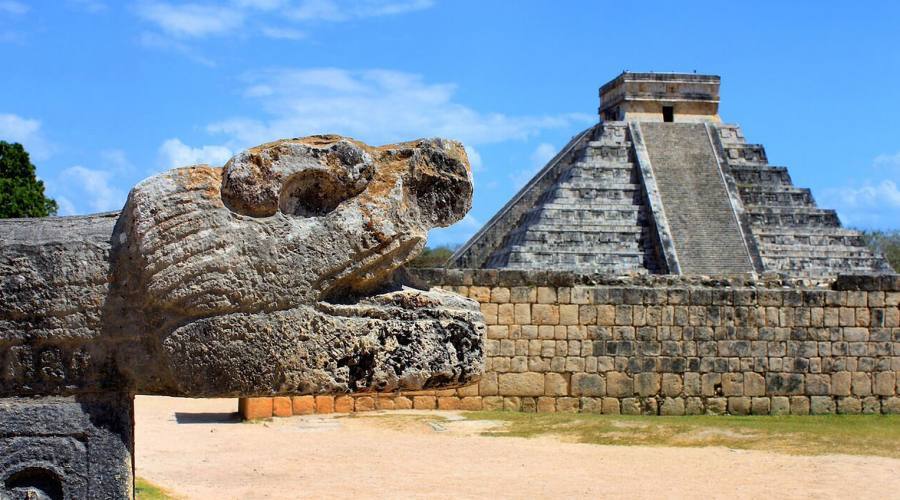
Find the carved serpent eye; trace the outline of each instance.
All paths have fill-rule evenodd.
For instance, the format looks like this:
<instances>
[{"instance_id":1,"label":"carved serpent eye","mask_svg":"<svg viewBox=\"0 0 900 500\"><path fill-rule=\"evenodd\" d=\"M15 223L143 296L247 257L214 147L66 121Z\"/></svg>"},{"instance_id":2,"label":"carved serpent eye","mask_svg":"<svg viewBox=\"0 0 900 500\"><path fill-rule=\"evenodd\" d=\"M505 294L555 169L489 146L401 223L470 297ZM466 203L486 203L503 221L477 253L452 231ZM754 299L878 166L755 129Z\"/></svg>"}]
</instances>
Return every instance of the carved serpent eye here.
<instances>
[{"instance_id":1,"label":"carved serpent eye","mask_svg":"<svg viewBox=\"0 0 900 500\"><path fill-rule=\"evenodd\" d=\"M291 176L283 186L279 200L279 209L283 214L306 217L316 217L325 215L334 210L340 203L357 195L365 188L366 183L349 184L338 179L328 171L322 170L307 170Z\"/></svg>"},{"instance_id":2,"label":"carved serpent eye","mask_svg":"<svg viewBox=\"0 0 900 500\"><path fill-rule=\"evenodd\" d=\"M279 211L288 215L315 217L324 215L334 210L343 201L358 195L367 185L374 173L374 163L370 155L358 145L336 136L313 136L306 138L267 144L238 154L225 165L221 191L223 201L228 208L235 212L255 217L268 217Z\"/></svg>"}]
</instances>

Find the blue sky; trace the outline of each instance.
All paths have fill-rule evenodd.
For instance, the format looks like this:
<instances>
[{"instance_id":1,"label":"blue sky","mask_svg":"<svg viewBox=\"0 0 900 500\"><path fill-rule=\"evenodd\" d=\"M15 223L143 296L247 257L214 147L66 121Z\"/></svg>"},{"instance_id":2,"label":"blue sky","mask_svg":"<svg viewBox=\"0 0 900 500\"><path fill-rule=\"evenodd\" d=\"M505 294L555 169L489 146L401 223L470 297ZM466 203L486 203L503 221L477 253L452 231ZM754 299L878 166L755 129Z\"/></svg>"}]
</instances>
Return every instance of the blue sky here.
<instances>
[{"instance_id":1,"label":"blue sky","mask_svg":"<svg viewBox=\"0 0 900 500\"><path fill-rule=\"evenodd\" d=\"M171 167L203 162L222 165L235 151L269 140L320 133L340 133L378 144L436 135L462 140L468 146L476 183L474 208L466 219L451 228L432 232L430 244L462 243L500 208L570 137L596 121L597 88L626 69L634 71L695 71L723 76L720 113L726 122L741 124L748 141L766 145L770 163L789 166L795 184L811 188L820 205L837 209L845 224L867 228L900 229L900 2L680 2L396 0L241 0L210 2L79 0L38 1L0 0L0 48L6 68L0 82L0 139L23 142L64 215L120 209L130 186L148 176Z\"/></svg>"}]
</instances>

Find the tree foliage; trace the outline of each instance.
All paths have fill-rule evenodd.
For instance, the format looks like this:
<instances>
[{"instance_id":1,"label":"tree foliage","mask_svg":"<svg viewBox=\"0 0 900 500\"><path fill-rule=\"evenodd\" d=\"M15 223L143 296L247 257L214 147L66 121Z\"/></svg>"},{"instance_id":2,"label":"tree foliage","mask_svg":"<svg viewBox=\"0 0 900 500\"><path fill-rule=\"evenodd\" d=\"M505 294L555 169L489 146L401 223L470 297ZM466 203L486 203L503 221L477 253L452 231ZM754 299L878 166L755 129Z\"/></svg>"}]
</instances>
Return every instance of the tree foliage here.
<instances>
[{"instance_id":1,"label":"tree foliage","mask_svg":"<svg viewBox=\"0 0 900 500\"><path fill-rule=\"evenodd\" d=\"M883 231L866 230L862 233L868 246L874 250L883 253L891 266L896 271L900 271L900 230L888 231Z\"/></svg>"},{"instance_id":2,"label":"tree foliage","mask_svg":"<svg viewBox=\"0 0 900 500\"><path fill-rule=\"evenodd\" d=\"M0 141L0 218L29 217L41 217L57 214L57 203L44 195L44 183L36 178L36 168L30 161L29 155L21 144Z\"/></svg>"},{"instance_id":3,"label":"tree foliage","mask_svg":"<svg viewBox=\"0 0 900 500\"><path fill-rule=\"evenodd\" d=\"M454 251L450 246L440 246L433 248L427 248L417 257L408 263L406 267L419 268L441 268L446 266L447 262L452 255Z\"/></svg>"}]
</instances>

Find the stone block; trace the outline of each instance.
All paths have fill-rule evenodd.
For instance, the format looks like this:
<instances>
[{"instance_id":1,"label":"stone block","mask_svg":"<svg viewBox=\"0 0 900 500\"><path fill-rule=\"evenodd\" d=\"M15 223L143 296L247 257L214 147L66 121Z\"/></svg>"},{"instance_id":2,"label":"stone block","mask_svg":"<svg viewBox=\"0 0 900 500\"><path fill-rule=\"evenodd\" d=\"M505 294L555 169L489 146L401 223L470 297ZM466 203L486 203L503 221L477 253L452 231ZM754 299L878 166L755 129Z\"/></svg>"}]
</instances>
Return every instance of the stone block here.
<instances>
[{"instance_id":1,"label":"stone block","mask_svg":"<svg viewBox=\"0 0 900 500\"><path fill-rule=\"evenodd\" d=\"M310 395L304 396L294 396L291 398L292 406L292 413L295 415L306 415L315 413L315 397Z\"/></svg>"},{"instance_id":2,"label":"stone block","mask_svg":"<svg viewBox=\"0 0 900 500\"><path fill-rule=\"evenodd\" d=\"M557 412L578 412L580 408L579 399L572 397L561 397L557 399Z\"/></svg>"},{"instance_id":3,"label":"stone block","mask_svg":"<svg viewBox=\"0 0 900 500\"><path fill-rule=\"evenodd\" d=\"M543 395L550 396L564 396L568 395L568 382L566 378L563 374L553 372L544 374L544 388Z\"/></svg>"},{"instance_id":4,"label":"stone block","mask_svg":"<svg viewBox=\"0 0 900 500\"><path fill-rule=\"evenodd\" d=\"M536 408L538 413L549 413L556 412L556 397L538 397L537 400L537 404Z\"/></svg>"},{"instance_id":5,"label":"stone block","mask_svg":"<svg viewBox=\"0 0 900 500\"><path fill-rule=\"evenodd\" d=\"M575 396L601 397L606 395L606 382L604 378L598 374L586 373L574 373L572 376L572 395Z\"/></svg>"},{"instance_id":6,"label":"stone block","mask_svg":"<svg viewBox=\"0 0 900 500\"><path fill-rule=\"evenodd\" d=\"M272 400L272 412L273 416L280 417L289 417L293 415L292 402L290 397L273 397Z\"/></svg>"},{"instance_id":7,"label":"stone block","mask_svg":"<svg viewBox=\"0 0 900 500\"><path fill-rule=\"evenodd\" d=\"M743 373L724 373L722 376L722 387L723 395L728 397L741 396L743 395Z\"/></svg>"},{"instance_id":8,"label":"stone block","mask_svg":"<svg viewBox=\"0 0 900 500\"><path fill-rule=\"evenodd\" d=\"M554 304L534 304L532 307L532 322L536 325L559 325L559 306Z\"/></svg>"},{"instance_id":9,"label":"stone block","mask_svg":"<svg viewBox=\"0 0 900 500\"><path fill-rule=\"evenodd\" d=\"M856 397L839 397L837 400L837 413L842 414L857 414L862 413L862 401Z\"/></svg>"},{"instance_id":10,"label":"stone block","mask_svg":"<svg viewBox=\"0 0 900 500\"><path fill-rule=\"evenodd\" d=\"M602 413L602 398L590 397L581 397L580 400L581 411L585 413Z\"/></svg>"},{"instance_id":11,"label":"stone block","mask_svg":"<svg viewBox=\"0 0 900 500\"><path fill-rule=\"evenodd\" d=\"M511 397L503 397L503 404L502 409L505 411L520 411L522 407L521 397L513 396Z\"/></svg>"},{"instance_id":12,"label":"stone block","mask_svg":"<svg viewBox=\"0 0 900 500\"><path fill-rule=\"evenodd\" d=\"M810 410L810 401L809 397L805 396L790 396L790 411L792 415L805 415L809 414Z\"/></svg>"},{"instance_id":13,"label":"stone block","mask_svg":"<svg viewBox=\"0 0 900 500\"><path fill-rule=\"evenodd\" d=\"M680 396L684 388L681 375L669 373L662 374L662 395L670 397L675 397Z\"/></svg>"},{"instance_id":14,"label":"stone block","mask_svg":"<svg viewBox=\"0 0 900 500\"><path fill-rule=\"evenodd\" d=\"M479 411L483 409L483 398L475 396L471 396L469 397L464 397L460 398L459 407L460 410L471 411Z\"/></svg>"},{"instance_id":15,"label":"stone block","mask_svg":"<svg viewBox=\"0 0 900 500\"><path fill-rule=\"evenodd\" d=\"M321 414L327 414L334 413L335 409L334 402L335 404L335 400L334 396L326 395L315 396L316 413Z\"/></svg>"},{"instance_id":16,"label":"stone block","mask_svg":"<svg viewBox=\"0 0 900 500\"><path fill-rule=\"evenodd\" d=\"M460 398L456 397L437 397L437 408L440 410L460 410Z\"/></svg>"},{"instance_id":17,"label":"stone block","mask_svg":"<svg viewBox=\"0 0 900 500\"><path fill-rule=\"evenodd\" d=\"M870 374L862 372L851 372L851 387L853 395L862 396L868 396L872 394L872 386Z\"/></svg>"},{"instance_id":18,"label":"stone block","mask_svg":"<svg viewBox=\"0 0 900 500\"><path fill-rule=\"evenodd\" d=\"M491 302L495 303L504 304L510 302L510 289L506 287L494 287L491 291Z\"/></svg>"},{"instance_id":19,"label":"stone block","mask_svg":"<svg viewBox=\"0 0 900 500\"><path fill-rule=\"evenodd\" d=\"M491 372L485 372L478 384L479 389L479 394L482 396L495 396L499 394L498 374Z\"/></svg>"},{"instance_id":20,"label":"stone block","mask_svg":"<svg viewBox=\"0 0 900 500\"><path fill-rule=\"evenodd\" d=\"M605 414L616 415L620 414L620 402L618 398L608 397L602 398L602 413Z\"/></svg>"},{"instance_id":21,"label":"stone block","mask_svg":"<svg viewBox=\"0 0 900 500\"><path fill-rule=\"evenodd\" d=\"M537 287L537 302L540 304L552 304L558 302L557 296L557 292L556 288L546 287Z\"/></svg>"},{"instance_id":22,"label":"stone block","mask_svg":"<svg viewBox=\"0 0 900 500\"><path fill-rule=\"evenodd\" d=\"M514 320L516 324L521 325L531 325L532 321L531 316L531 308L530 304L514 304Z\"/></svg>"},{"instance_id":23,"label":"stone block","mask_svg":"<svg viewBox=\"0 0 900 500\"><path fill-rule=\"evenodd\" d=\"M890 397L884 399L882 403L882 413L887 414L900 414L900 397Z\"/></svg>"},{"instance_id":24,"label":"stone block","mask_svg":"<svg viewBox=\"0 0 900 500\"><path fill-rule=\"evenodd\" d=\"M721 374L717 373L704 373L701 377L701 395L709 397L722 395L721 380Z\"/></svg>"},{"instance_id":25,"label":"stone block","mask_svg":"<svg viewBox=\"0 0 900 500\"><path fill-rule=\"evenodd\" d=\"M896 374L893 372L886 372L878 372L874 374L873 391L875 395L886 396L892 396L896 394L895 388L896 386Z\"/></svg>"},{"instance_id":26,"label":"stone block","mask_svg":"<svg viewBox=\"0 0 900 500\"><path fill-rule=\"evenodd\" d=\"M656 373L638 373L635 377L634 385L635 384L634 390L639 395L645 397L655 396L659 394L660 388L660 375Z\"/></svg>"},{"instance_id":27,"label":"stone block","mask_svg":"<svg viewBox=\"0 0 900 500\"><path fill-rule=\"evenodd\" d=\"M751 408L751 397L728 397L728 413L734 415L749 415Z\"/></svg>"},{"instance_id":28,"label":"stone block","mask_svg":"<svg viewBox=\"0 0 900 500\"><path fill-rule=\"evenodd\" d=\"M621 397L626 397L634 394L634 382L632 378L625 373L619 372L609 372L606 374L607 392L610 396Z\"/></svg>"},{"instance_id":29,"label":"stone block","mask_svg":"<svg viewBox=\"0 0 900 500\"><path fill-rule=\"evenodd\" d=\"M393 399L396 410L408 410L413 408L413 402L411 398L404 396L398 396Z\"/></svg>"},{"instance_id":30,"label":"stone block","mask_svg":"<svg viewBox=\"0 0 900 500\"><path fill-rule=\"evenodd\" d=\"M499 393L504 396L540 396L544 395L545 385L545 378L543 373L527 372L525 373L503 373L498 375L499 385Z\"/></svg>"},{"instance_id":31,"label":"stone block","mask_svg":"<svg viewBox=\"0 0 900 500\"><path fill-rule=\"evenodd\" d=\"M862 414L881 414L881 402L879 397L873 396L870 396L861 398L862 408Z\"/></svg>"},{"instance_id":32,"label":"stone block","mask_svg":"<svg viewBox=\"0 0 900 500\"><path fill-rule=\"evenodd\" d=\"M766 393L772 395L799 395L804 394L804 378L803 374L797 373L770 373L766 373Z\"/></svg>"},{"instance_id":33,"label":"stone block","mask_svg":"<svg viewBox=\"0 0 900 500\"><path fill-rule=\"evenodd\" d=\"M831 394L838 396L851 396L851 373L846 371L831 373Z\"/></svg>"},{"instance_id":34,"label":"stone block","mask_svg":"<svg viewBox=\"0 0 900 500\"><path fill-rule=\"evenodd\" d=\"M615 319L615 306L611 305L597 305L597 324L603 326L613 326L616 324Z\"/></svg>"},{"instance_id":35,"label":"stone block","mask_svg":"<svg viewBox=\"0 0 900 500\"><path fill-rule=\"evenodd\" d=\"M744 385L743 390L745 396L765 396L766 384L765 379L761 374L753 372L745 372L743 380Z\"/></svg>"},{"instance_id":36,"label":"stone block","mask_svg":"<svg viewBox=\"0 0 900 500\"><path fill-rule=\"evenodd\" d=\"M375 398L371 396L359 396L361 397L356 397L354 402L355 404L354 408L356 412L360 412L371 411L375 410Z\"/></svg>"},{"instance_id":37,"label":"stone block","mask_svg":"<svg viewBox=\"0 0 900 500\"><path fill-rule=\"evenodd\" d=\"M376 403L376 408L379 410L392 410L396 409L395 401L394 397L388 396L378 396L375 401Z\"/></svg>"},{"instance_id":38,"label":"stone block","mask_svg":"<svg viewBox=\"0 0 900 500\"><path fill-rule=\"evenodd\" d=\"M728 398L720 397L713 398L708 398L706 401L706 414L713 415L723 415L727 413L728 402Z\"/></svg>"},{"instance_id":39,"label":"stone block","mask_svg":"<svg viewBox=\"0 0 900 500\"><path fill-rule=\"evenodd\" d=\"M537 292L535 287L527 286L510 287L510 301L514 303L534 303L536 300Z\"/></svg>"},{"instance_id":40,"label":"stone block","mask_svg":"<svg viewBox=\"0 0 900 500\"><path fill-rule=\"evenodd\" d=\"M701 396L701 377L700 373L694 372L688 372L684 374L684 393L688 396Z\"/></svg>"},{"instance_id":41,"label":"stone block","mask_svg":"<svg viewBox=\"0 0 900 500\"><path fill-rule=\"evenodd\" d=\"M563 304L559 306L559 324L564 325L575 325L579 324L579 306L574 304Z\"/></svg>"},{"instance_id":42,"label":"stone block","mask_svg":"<svg viewBox=\"0 0 900 500\"><path fill-rule=\"evenodd\" d=\"M468 296L472 299L477 301L481 303L486 303L491 302L491 289L487 287L479 286L470 286Z\"/></svg>"},{"instance_id":43,"label":"stone block","mask_svg":"<svg viewBox=\"0 0 900 500\"><path fill-rule=\"evenodd\" d=\"M469 385L461 387L456 390L456 394L461 397L478 396L479 394L479 383L474 383Z\"/></svg>"},{"instance_id":44,"label":"stone block","mask_svg":"<svg viewBox=\"0 0 900 500\"><path fill-rule=\"evenodd\" d=\"M515 308L514 304L500 304L497 311L497 324L502 325L510 325L515 324Z\"/></svg>"},{"instance_id":45,"label":"stone block","mask_svg":"<svg viewBox=\"0 0 900 500\"><path fill-rule=\"evenodd\" d=\"M642 415L642 410L640 402L637 398L624 398L620 400L621 408L621 413L627 415Z\"/></svg>"},{"instance_id":46,"label":"stone block","mask_svg":"<svg viewBox=\"0 0 900 500\"><path fill-rule=\"evenodd\" d=\"M504 398L499 396L488 396L482 398L483 410L488 411L498 411L504 409Z\"/></svg>"},{"instance_id":47,"label":"stone block","mask_svg":"<svg viewBox=\"0 0 900 500\"><path fill-rule=\"evenodd\" d=\"M805 379L806 391L806 395L825 396L830 394L830 384L831 378L829 375L821 374L806 374Z\"/></svg>"},{"instance_id":48,"label":"stone block","mask_svg":"<svg viewBox=\"0 0 900 500\"><path fill-rule=\"evenodd\" d=\"M679 416L685 414L685 399L678 397L675 398L671 397L665 397L663 400L659 410L661 415L670 416Z\"/></svg>"},{"instance_id":49,"label":"stone block","mask_svg":"<svg viewBox=\"0 0 900 500\"><path fill-rule=\"evenodd\" d=\"M771 403L769 397L751 397L751 414L756 415L768 415L770 412L770 405Z\"/></svg>"},{"instance_id":50,"label":"stone block","mask_svg":"<svg viewBox=\"0 0 900 500\"><path fill-rule=\"evenodd\" d=\"M239 399L239 413L242 419L247 420L253 420L273 417L273 398L267 397L260 397L258 398L243 398Z\"/></svg>"},{"instance_id":51,"label":"stone block","mask_svg":"<svg viewBox=\"0 0 900 500\"><path fill-rule=\"evenodd\" d=\"M702 398L698 397L687 397L686 400L685 415L700 415L704 414L705 409L704 404Z\"/></svg>"},{"instance_id":52,"label":"stone block","mask_svg":"<svg viewBox=\"0 0 900 500\"><path fill-rule=\"evenodd\" d=\"M773 396L770 400L771 407L770 412L771 415L786 415L790 414L790 409L791 409L789 397L783 396Z\"/></svg>"},{"instance_id":53,"label":"stone block","mask_svg":"<svg viewBox=\"0 0 900 500\"><path fill-rule=\"evenodd\" d=\"M335 413L348 413L353 412L354 407L354 403L353 398L347 395L342 395L334 398L334 409Z\"/></svg>"},{"instance_id":54,"label":"stone block","mask_svg":"<svg viewBox=\"0 0 900 500\"><path fill-rule=\"evenodd\" d=\"M810 413L814 415L831 414L835 413L835 402L833 398L829 396L810 396Z\"/></svg>"},{"instance_id":55,"label":"stone block","mask_svg":"<svg viewBox=\"0 0 900 500\"><path fill-rule=\"evenodd\" d=\"M432 410L436 408L436 397L432 396L413 396L413 408L419 410Z\"/></svg>"}]
</instances>

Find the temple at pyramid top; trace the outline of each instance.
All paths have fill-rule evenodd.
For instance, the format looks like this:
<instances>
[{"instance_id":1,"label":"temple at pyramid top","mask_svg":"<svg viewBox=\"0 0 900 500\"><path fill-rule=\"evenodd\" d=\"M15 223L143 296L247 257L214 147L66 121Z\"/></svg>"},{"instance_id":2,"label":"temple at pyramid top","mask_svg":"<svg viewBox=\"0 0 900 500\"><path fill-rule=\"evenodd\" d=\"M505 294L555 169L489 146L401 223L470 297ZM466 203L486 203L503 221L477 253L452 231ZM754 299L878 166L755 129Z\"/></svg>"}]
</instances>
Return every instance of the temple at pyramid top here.
<instances>
[{"instance_id":1,"label":"temple at pyramid top","mask_svg":"<svg viewBox=\"0 0 900 500\"><path fill-rule=\"evenodd\" d=\"M785 167L770 164L762 145L746 143L740 126L722 123L718 114L720 77L711 75L625 72L600 88L599 123L579 133L474 236L451 257L451 267L568 270L584 273L627 274L636 273L718 275L777 273L793 277L827 278L843 273L875 273L892 272L886 260L866 247L860 233L842 227L835 211L818 207L809 189L795 187Z\"/></svg>"},{"instance_id":2,"label":"temple at pyramid top","mask_svg":"<svg viewBox=\"0 0 900 500\"><path fill-rule=\"evenodd\" d=\"M720 76L676 73L638 73L624 72L600 88L600 104L599 113L602 120L607 121L682 122L720 121L718 113Z\"/></svg>"}]
</instances>

